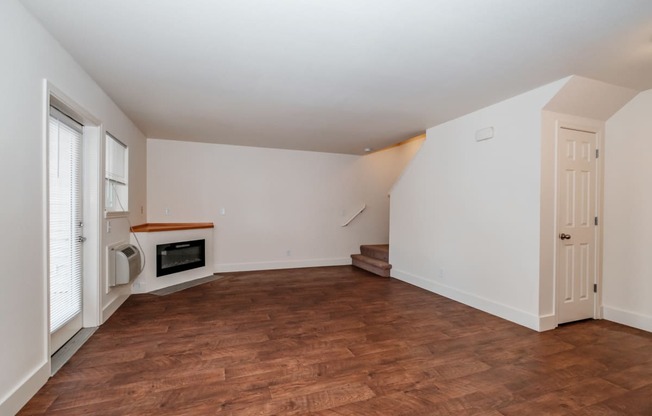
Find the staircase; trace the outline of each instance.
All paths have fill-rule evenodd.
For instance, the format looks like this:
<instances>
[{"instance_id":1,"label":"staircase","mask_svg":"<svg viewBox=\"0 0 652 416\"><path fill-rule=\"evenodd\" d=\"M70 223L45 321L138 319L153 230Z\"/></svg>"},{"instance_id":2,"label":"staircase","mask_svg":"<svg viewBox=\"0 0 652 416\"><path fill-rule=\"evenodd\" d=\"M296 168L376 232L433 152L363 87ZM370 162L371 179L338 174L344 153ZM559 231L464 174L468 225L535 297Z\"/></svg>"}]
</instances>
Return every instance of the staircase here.
<instances>
[{"instance_id":1,"label":"staircase","mask_svg":"<svg viewBox=\"0 0 652 416\"><path fill-rule=\"evenodd\" d=\"M383 244L381 245L361 245L360 248L361 254L355 254L351 255L353 266L363 269L382 277L390 277L391 264L388 263L389 257L389 244Z\"/></svg>"}]
</instances>

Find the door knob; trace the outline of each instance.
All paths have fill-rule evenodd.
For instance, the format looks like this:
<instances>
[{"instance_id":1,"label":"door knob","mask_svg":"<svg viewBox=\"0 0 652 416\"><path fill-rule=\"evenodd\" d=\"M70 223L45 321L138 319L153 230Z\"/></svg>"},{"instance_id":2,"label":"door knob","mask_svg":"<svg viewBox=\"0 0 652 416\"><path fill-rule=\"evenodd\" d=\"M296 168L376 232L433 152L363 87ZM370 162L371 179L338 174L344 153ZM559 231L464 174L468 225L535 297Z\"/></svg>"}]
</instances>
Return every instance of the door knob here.
<instances>
[{"instance_id":1,"label":"door knob","mask_svg":"<svg viewBox=\"0 0 652 416\"><path fill-rule=\"evenodd\" d=\"M559 236L560 239L563 240L571 239L571 235L563 233L562 232Z\"/></svg>"}]
</instances>

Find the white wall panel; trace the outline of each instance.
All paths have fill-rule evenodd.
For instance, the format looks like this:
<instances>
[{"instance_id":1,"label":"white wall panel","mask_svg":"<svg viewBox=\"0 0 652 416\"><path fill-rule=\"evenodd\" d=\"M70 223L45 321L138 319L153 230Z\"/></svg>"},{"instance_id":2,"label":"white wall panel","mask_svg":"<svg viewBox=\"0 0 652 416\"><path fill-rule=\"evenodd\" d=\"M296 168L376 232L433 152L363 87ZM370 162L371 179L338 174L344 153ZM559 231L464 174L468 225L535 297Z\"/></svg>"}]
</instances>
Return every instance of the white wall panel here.
<instances>
[{"instance_id":1,"label":"white wall panel","mask_svg":"<svg viewBox=\"0 0 652 416\"><path fill-rule=\"evenodd\" d=\"M646 330L652 332L652 191L652 119L650 115L652 108L652 89L639 94L606 122L605 167L604 235L604 262L603 275L604 287L603 300L604 318Z\"/></svg>"},{"instance_id":2,"label":"white wall panel","mask_svg":"<svg viewBox=\"0 0 652 416\"><path fill-rule=\"evenodd\" d=\"M211 222L215 223L214 242L214 268L217 272L346 264L350 264L350 254L358 253L360 244L388 243L389 190L421 143L416 142L364 156L272 149L148 139L148 184L149 222ZM367 209L346 227L341 227L365 203Z\"/></svg>"},{"instance_id":3,"label":"white wall panel","mask_svg":"<svg viewBox=\"0 0 652 416\"><path fill-rule=\"evenodd\" d=\"M20 3L14 0L0 1L0 49L3 63L0 67L0 112L3 116L0 125L0 174L4 178L0 183L3 205L0 221L3 237L0 241L0 274L2 285L0 292L0 331L3 341L0 348L0 414L13 414L45 381L49 371L47 344L48 335L47 306L45 194L44 170L45 166L44 118L45 104L43 79L47 80L99 120L118 137L130 146L133 157L130 168L133 206L138 207L133 216L134 221L144 220L145 214L140 214L139 207L145 205L145 141L143 136L112 101L25 9ZM104 295L101 304L106 305L121 295L117 292ZM129 239L124 227L121 236L116 228L108 238Z\"/></svg>"},{"instance_id":4,"label":"white wall panel","mask_svg":"<svg viewBox=\"0 0 652 416\"><path fill-rule=\"evenodd\" d=\"M563 85L563 80L548 85L432 128L428 129L426 142L393 189L391 200L390 261L393 265L392 275L530 327L538 329L538 289L539 281L541 109ZM478 142L474 139L476 131L493 126L493 139Z\"/></svg>"}]
</instances>

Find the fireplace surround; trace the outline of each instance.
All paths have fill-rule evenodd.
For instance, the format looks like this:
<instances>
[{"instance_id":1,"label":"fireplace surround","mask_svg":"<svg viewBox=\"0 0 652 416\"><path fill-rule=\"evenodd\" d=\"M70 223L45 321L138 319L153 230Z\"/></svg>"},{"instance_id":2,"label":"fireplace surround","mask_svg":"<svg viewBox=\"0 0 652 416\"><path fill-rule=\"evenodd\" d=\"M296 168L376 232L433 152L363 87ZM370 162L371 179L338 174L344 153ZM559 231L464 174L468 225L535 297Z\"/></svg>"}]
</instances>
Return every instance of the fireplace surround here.
<instances>
[{"instance_id":1,"label":"fireplace surround","mask_svg":"<svg viewBox=\"0 0 652 416\"><path fill-rule=\"evenodd\" d=\"M203 278L213 275L214 247L214 223L146 223L131 227L132 234L131 241L136 245L136 239L140 242L146 255L145 267L142 273L132 284L132 294L143 293L149 293L157 290ZM183 271L157 276L157 246L162 245L178 244L198 240L204 240L204 248L205 266Z\"/></svg>"}]
</instances>

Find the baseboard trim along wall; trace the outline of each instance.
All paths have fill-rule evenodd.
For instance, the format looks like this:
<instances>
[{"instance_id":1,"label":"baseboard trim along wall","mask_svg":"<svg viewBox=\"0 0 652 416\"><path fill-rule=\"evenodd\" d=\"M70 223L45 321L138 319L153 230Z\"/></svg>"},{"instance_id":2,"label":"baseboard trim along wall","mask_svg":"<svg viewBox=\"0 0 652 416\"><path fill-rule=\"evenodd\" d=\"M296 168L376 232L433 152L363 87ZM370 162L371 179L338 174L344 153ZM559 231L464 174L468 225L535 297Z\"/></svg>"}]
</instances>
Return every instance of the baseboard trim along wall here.
<instances>
[{"instance_id":1,"label":"baseboard trim along wall","mask_svg":"<svg viewBox=\"0 0 652 416\"><path fill-rule=\"evenodd\" d=\"M558 326L557 319L556 315L552 314L548 315L544 315L539 317L539 324L538 331L541 332L550 330L554 329Z\"/></svg>"},{"instance_id":2,"label":"baseboard trim along wall","mask_svg":"<svg viewBox=\"0 0 652 416\"><path fill-rule=\"evenodd\" d=\"M120 295L104 307L102 314L102 324L104 324L108 319L127 299L131 295L127 294L125 295Z\"/></svg>"},{"instance_id":3,"label":"baseboard trim along wall","mask_svg":"<svg viewBox=\"0 0 652 416\"><path fill-rule=\"evenodd\" d=\"M652 332L652 316L645 315L635 312L623 310L615 307L603 305L603 319L611 321L632 327L643 330L648 332Z\"/></svg>"},{"instance_id":4,"label":"baseboard trim along wall","mask_svg":"<svg viewBox=\"0 0 652 416\"><path fill-rule=\"evenodd\" d=\"M38 392L41 387L43 387L50 377L50 362L46 361L27 378L17 385L17 387L6 397L0 401L0 415L14 415Z\"/></svg>"},{"instance_id":5,"label":"baseboard trim along wall","mask_svg":"<svg viewBox=\"0 0 652 416\"><path fill-rule=\"evenodd\" d=\"M287 261L254 262L246 263L235 263L215 264L214 267L215 273L228 272L250 271L269 270L284 269L334 266L351 265L351 257L343 257L345 258L314 259Z\"/></svg>"},{"instance_id":6,"label":"baseboard trim along wall","mask_svg":"<svg viewBox=\"0 0 652 416\"><path fill-rule=\"evenodd\" d=\"M417 276L404 271L392 269L392 277L393 277L429 291L472 307L499 317L537 331L547 330L552 328L541 328L542 323L539 316L481 297L475 295L470 293Z\"/></svg>"}]
</instances>

